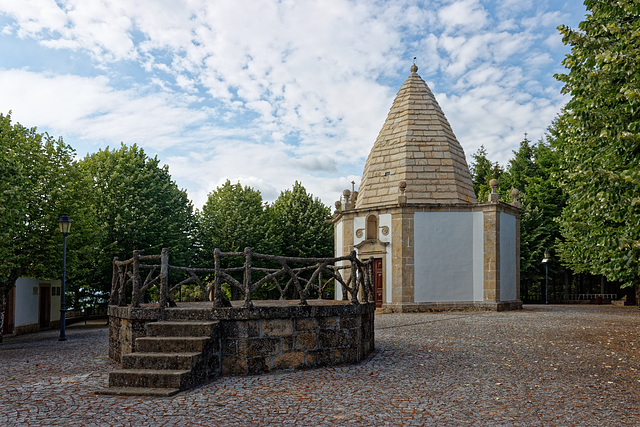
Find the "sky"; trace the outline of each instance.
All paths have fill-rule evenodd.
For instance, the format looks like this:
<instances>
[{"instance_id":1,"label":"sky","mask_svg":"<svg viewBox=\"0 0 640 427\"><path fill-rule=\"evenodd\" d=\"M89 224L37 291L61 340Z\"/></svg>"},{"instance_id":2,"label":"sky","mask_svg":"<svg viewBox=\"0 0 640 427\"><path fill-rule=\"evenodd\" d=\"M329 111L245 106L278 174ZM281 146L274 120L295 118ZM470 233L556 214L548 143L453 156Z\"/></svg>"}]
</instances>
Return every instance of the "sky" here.
<instances>
[{"instance_id":1,"label":"sky","mask_svg":"<svg viewBox=\"0 0 640 427\"><path fill-rule=\"evenodd\" d=\"M206 201L208 194L229 179L260 191L265 201L272 201L298 181L330 207L355 180L357 190L366 159L413 61L436 97L469 159L483 145L491 160L506 165L526 133L529 140L539 140L567 100L553 74L566 71L560 62L571 49L563 44L556 26L564 24L576 29L587 14L580 0L435 0L431 1L265 0L0 0L0 113L12 112L12 121L64 139L80 158L103 149L136 144L168 166L171 176L199 209Z\"/></svg>"}]
</instances>

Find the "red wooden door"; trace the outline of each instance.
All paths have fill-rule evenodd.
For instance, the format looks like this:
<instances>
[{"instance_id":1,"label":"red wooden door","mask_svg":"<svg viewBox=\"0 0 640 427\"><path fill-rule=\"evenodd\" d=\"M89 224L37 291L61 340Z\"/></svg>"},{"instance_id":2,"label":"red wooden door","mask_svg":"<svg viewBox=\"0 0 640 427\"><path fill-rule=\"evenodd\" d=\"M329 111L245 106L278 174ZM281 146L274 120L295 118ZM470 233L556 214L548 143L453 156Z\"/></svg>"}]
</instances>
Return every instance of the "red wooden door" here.
<instances>
[{"instance_id":1,"label":"red wooden door","mask_svg":"<svg viewBox=\"0 0 640 427\"><path fill-rule=\"evenodd\" d=\"M374 296L376 304L376 308L382 307L383 301L383 276L382 259L378 258L374 260L373 268L374 282Z\"/></svg>"}]
</instances>

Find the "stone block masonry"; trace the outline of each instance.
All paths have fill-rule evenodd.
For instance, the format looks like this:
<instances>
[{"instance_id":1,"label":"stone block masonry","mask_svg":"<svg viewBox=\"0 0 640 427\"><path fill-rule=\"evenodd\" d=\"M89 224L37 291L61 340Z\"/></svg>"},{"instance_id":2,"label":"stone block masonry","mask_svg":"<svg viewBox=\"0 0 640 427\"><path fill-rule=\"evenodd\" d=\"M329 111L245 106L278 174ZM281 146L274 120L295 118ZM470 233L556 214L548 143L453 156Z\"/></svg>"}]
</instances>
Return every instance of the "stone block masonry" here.
<instances>
[{"instance_id":1,"label":"stone block masonry","mask_svg":"<svg viewBox=\"0 0 640 427\"><path fill-rule=\"evenodd\" d=\"M207 320L220 322L219 345L220 375L243 375L290 369L310 368L360 362L374 349L374 319L375 303L354 304L344 301L310 301L308 306L299 306L296 301L255 301L255 308L234 307L212 309L210 303L192 303L162 310L152 306L136 308L110 306L109 356L120 364L124 355L135 351L135 340L144 336L145 324L160 321L178 321Z\"/></svg>"}]
</instances>

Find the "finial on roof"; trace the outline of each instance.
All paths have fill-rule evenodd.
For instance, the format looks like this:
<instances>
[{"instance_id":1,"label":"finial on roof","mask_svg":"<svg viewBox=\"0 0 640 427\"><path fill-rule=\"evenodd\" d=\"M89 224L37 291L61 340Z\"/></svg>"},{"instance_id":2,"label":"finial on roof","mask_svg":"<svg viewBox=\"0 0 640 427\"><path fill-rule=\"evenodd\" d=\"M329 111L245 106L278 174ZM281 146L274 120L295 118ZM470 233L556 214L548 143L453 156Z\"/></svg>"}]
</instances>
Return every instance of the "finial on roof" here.
<instances>
[{"instance_id":1,"label":"finial on roof","mask_svg":"<svg viewBox=\"0 0 640 427\"><path fill-rule=\"evenodd\" d=\"M417 58L418 57L414 57L413 60L414 60L413 64L410 69L410 70L412 73L416 73L418 71L418 67L416 66L415 62Z\"/></svg>"}]
</instances>

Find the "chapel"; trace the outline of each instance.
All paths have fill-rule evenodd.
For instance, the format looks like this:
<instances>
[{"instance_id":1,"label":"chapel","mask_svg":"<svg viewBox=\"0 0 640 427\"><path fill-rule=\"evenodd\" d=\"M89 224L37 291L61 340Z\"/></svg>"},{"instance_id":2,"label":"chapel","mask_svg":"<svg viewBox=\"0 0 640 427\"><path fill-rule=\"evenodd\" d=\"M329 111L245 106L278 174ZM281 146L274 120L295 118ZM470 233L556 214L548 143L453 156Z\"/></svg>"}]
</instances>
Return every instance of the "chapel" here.
<instances>
[{"instance_id":1,"label":"chapel","mask_svg":"<svg viewBox=\"0 0 640 427\"><path fill-rule=\"evenodd\" d=\"M520 207L517 190L512 191L513 203L500 202L494 179L489 200L480 203L476 200L471 177L463 149L429 87L417 73L418 67L413 63L409 76L400 88L365 164L359 191L344 190L342 201L337 201L333 221L335 232L335 256L344 256L355 250L361 260L374 258L374 293L377 308L384 312L405 312L462 309L508 310L522 308L519 294L520 246ZM336 299L342 299L341 289L336 289Z\"/></svg>"}]
</instances>

